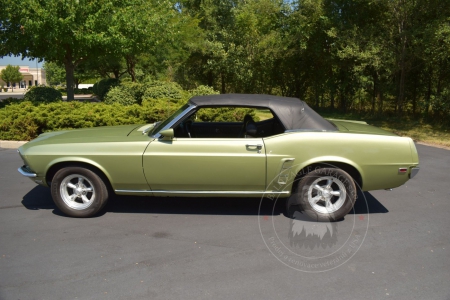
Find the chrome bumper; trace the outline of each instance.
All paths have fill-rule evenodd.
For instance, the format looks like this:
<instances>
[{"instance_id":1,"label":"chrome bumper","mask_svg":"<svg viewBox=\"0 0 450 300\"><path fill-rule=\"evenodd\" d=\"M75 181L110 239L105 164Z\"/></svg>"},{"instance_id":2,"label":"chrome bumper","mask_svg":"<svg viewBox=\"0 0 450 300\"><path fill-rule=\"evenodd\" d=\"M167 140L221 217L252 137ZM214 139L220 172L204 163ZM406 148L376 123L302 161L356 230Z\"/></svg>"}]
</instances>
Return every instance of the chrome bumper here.
<instances>
[{"instance_id":1,"label":"chrome bumper","mask_svg":"<svg viewBox=\"0 0 450 300\"><path fill-rule=\"evenodd\" d=\"M37 174L31 172L27 167L27 166L24 165L24 166L18 168L18 172L22 174L23 176L32 178L37 177Z\"/></svg>"},{"instance_id":2,"label":"chrome bumper","mask_svg":"<svg viewBox=\"0 0 450 300\"><path fill-rule=\"evenodd\" d=\"M409 176L411 180L414 176L416 176L420 169L419 167L415 167L411 168L411 171Z\"/></svg>"}]
</instances>

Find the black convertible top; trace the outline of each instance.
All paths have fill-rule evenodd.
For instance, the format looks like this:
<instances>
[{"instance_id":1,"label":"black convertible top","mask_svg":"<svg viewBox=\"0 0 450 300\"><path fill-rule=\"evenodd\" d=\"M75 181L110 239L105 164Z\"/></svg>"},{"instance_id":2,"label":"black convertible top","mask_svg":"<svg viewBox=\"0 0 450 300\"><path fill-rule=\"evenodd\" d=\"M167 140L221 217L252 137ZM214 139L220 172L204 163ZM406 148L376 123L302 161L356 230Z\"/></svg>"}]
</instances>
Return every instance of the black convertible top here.
<instances>
[{"instance_id":1,"label":"black convertible top","mask_svg":"<svg viewBox=\"0 0 450 300\"><path fill-rule=\"evenodd\" d=\"M244 94L222 94L218 95L197 96L190 99L189 102L194 105L199 106L213 107L216 106L232 106L255 107L270 108L277 116L286 130L297 130L295 129L306 130L337 131L337 129L329 122L323 118L312 109L303 101L297 98L266 95Z\"/></svg>"}]
</instances>

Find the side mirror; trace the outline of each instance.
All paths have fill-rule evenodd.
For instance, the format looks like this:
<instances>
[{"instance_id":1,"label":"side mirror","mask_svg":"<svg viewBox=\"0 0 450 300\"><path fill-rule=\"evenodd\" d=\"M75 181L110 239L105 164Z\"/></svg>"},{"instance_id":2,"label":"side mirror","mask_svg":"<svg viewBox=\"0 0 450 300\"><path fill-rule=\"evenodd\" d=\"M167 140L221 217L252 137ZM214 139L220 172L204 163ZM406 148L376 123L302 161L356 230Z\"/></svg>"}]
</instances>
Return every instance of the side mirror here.
<instances>
[{"instance_id":1,"label":"side mirror","mask_svg":"<svg viewBox=\"0 0 450 300\"><path fill-rule=\"evenodd\" d=\"M164 130L163 130L159 132L161 135L160 139L165 140L172 140L174 137L174 132L172 128Z\"/></svg>"}]
</instances>

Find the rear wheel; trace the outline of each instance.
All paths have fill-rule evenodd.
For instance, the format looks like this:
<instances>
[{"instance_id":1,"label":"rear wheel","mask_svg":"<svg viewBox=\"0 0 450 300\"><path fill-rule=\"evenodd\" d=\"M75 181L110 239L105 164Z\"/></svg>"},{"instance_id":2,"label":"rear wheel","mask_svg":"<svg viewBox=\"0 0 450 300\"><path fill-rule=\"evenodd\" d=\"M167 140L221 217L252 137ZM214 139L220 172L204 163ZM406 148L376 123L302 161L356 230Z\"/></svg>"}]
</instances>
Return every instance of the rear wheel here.
<instances>
[{"instance_id":1,"label":"rear wheel","mask_svg":"<svg viewBox=\"0 0 450 300\"><path fill-rule=\"evenodd\" d=\"M104 206L108 199L108 190L103 180L94 171L80 167L65 167L58 171L53 178L51 186L51 191L54 202L62 212L71 217L91 217L98 213Z\"/></svg>"},{"instance_id":2,"label":"rear wheel","mask_svg":"<svg viewBox=\"0 0 450 300\"><path fill-rule=\"evenodd\" d=\"M357 193L355 184L351 176L341 169L329 168L321 168L313 171L304 176L298 184L296 195L297 202L305 213L314 220L321 221L335 221L344 217L352 208L356 200Z\"/></svg>"}]
</instances>

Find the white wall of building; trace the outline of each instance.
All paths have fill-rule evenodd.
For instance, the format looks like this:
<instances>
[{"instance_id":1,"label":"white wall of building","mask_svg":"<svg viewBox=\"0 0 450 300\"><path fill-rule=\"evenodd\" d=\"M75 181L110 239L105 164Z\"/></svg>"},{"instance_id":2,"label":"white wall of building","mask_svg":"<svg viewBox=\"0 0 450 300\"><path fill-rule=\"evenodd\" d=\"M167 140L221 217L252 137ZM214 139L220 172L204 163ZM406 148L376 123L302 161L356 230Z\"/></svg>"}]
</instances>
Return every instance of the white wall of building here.
<instances>
[{"instance_id":1,"label":"white wall of building","mask_svg":"<svg viewBox=\"0 0 450 300\"><path fill-rule=\"evenodd\" d=\"M45 70L41 68L31 68L28 66L20 66L19 72L20 71L24 77L22 81L20 82L15 83L14 90L18 89L18 91L27 89L28 87L38 85L46 85L46 79ZM9 83L5 83L4 81L0 79L0 88L3 84L5 88L7 87ZM6 68L6 66L0 66L0 71Z\"/></svg>"}]
</instances>

